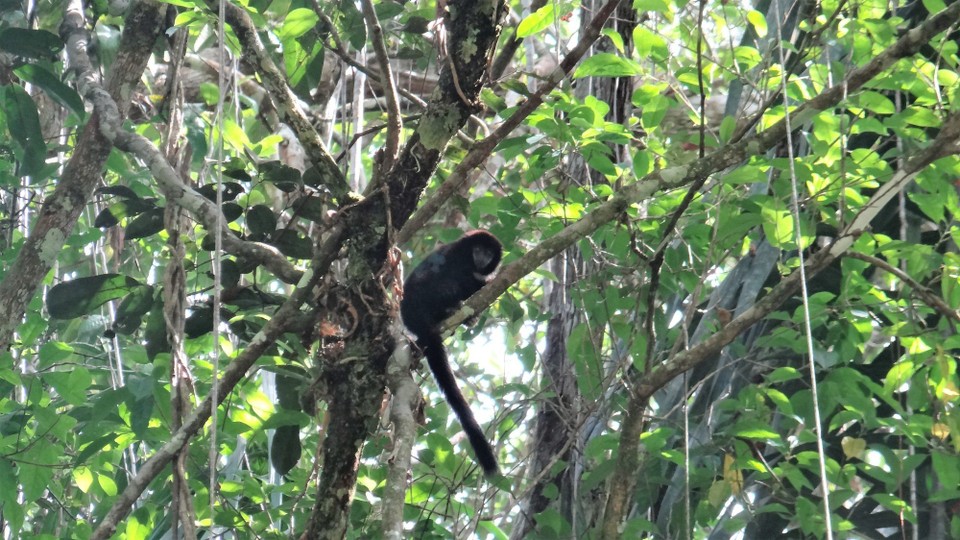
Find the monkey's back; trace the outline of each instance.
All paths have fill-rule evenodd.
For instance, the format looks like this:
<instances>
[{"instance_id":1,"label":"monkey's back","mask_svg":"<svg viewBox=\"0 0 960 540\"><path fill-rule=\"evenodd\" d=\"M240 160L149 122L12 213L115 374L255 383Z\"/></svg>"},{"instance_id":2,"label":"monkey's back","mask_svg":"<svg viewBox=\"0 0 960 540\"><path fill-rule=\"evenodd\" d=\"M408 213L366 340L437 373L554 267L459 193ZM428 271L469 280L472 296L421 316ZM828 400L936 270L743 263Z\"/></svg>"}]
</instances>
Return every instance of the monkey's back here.
<instances>
[{"instance_id":1,"label":"monkey's back","mask_svg":"<svg viewBox=\"0 0 960 540\"><path fill-rule=\"evenodd\" d=\"M401 303L401 317L406 327L414 334L422 336L424 332L435 330L443 320L453 314L462 302L481 288L484 283L475 277L470 253L464 253L456 243L440 247L416 267L404 283L404 297Z\"/></svg>"}]
</instances>

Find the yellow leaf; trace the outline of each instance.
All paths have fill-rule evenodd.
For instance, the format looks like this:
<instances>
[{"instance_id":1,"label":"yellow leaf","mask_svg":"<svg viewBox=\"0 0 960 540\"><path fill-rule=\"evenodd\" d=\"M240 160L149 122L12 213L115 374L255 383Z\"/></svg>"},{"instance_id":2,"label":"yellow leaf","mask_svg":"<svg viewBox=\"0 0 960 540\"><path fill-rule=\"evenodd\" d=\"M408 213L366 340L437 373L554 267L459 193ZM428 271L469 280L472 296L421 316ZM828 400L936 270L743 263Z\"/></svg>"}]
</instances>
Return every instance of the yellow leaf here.
<instances>
[{"instance_id":1,"label":"yellow leaf","mask_svg":"<svg viewBox=\"0 0 960 540\"><path fill-rule=\"evenodd\" d=\"M736 495L741 494L743 487L743 475L741 470L734 467L735 457L730 454L725 454L724 459L724 464L723 468L724 472L724 479L729 485L732 493Z\"/></svg>"},{"instance_id":2,"label":"yellow leaf","mask_svg":"<svg viewBox=\"0 0 960 540\"><path fill-rule=\"evenodd\" d=\"M840 441L846 458L853 458L862 459L866 448L866 443L865 439L846 436Z\"/></svg>"}]
</instances>

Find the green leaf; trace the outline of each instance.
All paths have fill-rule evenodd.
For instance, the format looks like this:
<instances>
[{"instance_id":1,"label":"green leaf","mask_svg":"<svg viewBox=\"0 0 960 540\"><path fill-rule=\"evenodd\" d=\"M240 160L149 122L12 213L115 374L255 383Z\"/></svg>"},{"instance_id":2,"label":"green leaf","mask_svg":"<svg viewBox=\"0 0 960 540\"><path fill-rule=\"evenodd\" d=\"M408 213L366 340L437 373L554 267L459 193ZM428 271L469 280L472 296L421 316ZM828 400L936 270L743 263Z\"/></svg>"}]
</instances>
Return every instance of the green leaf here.
<instances>
[{"instance_id":1,"label":"green leaf","mask_svg":"<svg viewBox=\"0 0 960 540\"><path fill-rule=\"evenodd\" d=\"M105 228L115 226L119 224L119 220L129 216L135 216L140 214L157 208L154 200L150 199L128 198L112 204L100 212L95 219L94 226L98 228Z\"/></svg>"},{"instance_id":2,"label":"green leaf","mask_svg":"<svg viewBox=\"0 0 960 540\"><path fill-rule=\"evenodd\" d=\"M277 216L269 206L260 204L253 207L247 211L246 222L251 234L265 236L275 231L277 226Z\"/></svg>"},{"instance_id":3,"label":"green leaf","mask_svg":"<svg viewBox=\"0 0 960 540\"><path fill-rule=\"evenodd\" d=\"M26 458L19 463L20 473L24 499L28 501L34 501L40 499L48 488L57 467L59 458L63 453L63 447L49 442L31 446L23 457Z\"/></svg>"},{"instance_id":4,"label":"green leaf","mask_svg":"<svg viewBox=\"0 0 960 540\"><path fill-rule=\"evenodd\" d=\"M36 104L30 96L22 87L15 85L3 86L3 111L7 119L7 126L10 134L22 151L20 167L20 174L26 176L34 176L39 174L45 165L47 149L41 130L39 116Z\"/></svg>"},{"instance_id":5,"label":"green leaf","mask_svg":"<svg viewBox=\"0 0 960 540\"><path fill-rule=\"evenodd\" d=\"M623 38L620 33L613 28L607 27L602 30L602 35L610 40L614 46L618 53L623 54L625 50L625 46Z\"/></svg>"},{"instance_id":6,"label":"green leaf","mask_svg":"<svg viewBox=\"0 0 960 540\"><path fill-rule=\"evenodd\" d=\"M83 447L74 462L77 465L83 465L89 458L98 453L106 447L115 443L118 435L111 433L100 437Z\"/></svg>"},{"instance_id":7,"label":"green leaf","mask_svg":"<svg viewBox=\"0 0 960 540\"><path fill-rule=\"evenodd\" d=\"M259 164L259 172L263 181L274 183L279 190L286 192L291 192L296 191L303 182L302 176L299 170L277 161L270 161Z\"/></svg>"},{"instance_id":8,"label":"green leaf","mask_svg":"<svg viewBox=\"0 0 960 540\"><path fill-rule=\"evenodd\" d=\"M488 520L480 520L478 523L478 530L482 530L493 536L494 540L508 540L509 536L493 522Z\"/></svg>"},{"instance_id":9,"label":"green leaf","mask_svg":"<svg viewBox=\"0 0 960 540\"><path fill-rule=\"evenodd\" d=\"M315 27L319 21L318 15L311 9L302 8L298 8L291 11L284 16L282 25L276 36L282 41L292 40L304 35Z\"/></svg>"},{"instance_id":10,"label":"green leaf","mask_svg":"<svg viewBox=\"0 0 960 540\"><path fill-rule=\"evenodd\" d=\"M611 53L598 53L588 58L576 68L575 79L586 77L629 77L640 75L643 71L642 66L638 63L632 60L615 55Z\"/></svg>"},{"instance_id":11,"label":"green leaf","mask_svg":"<svg viewBox=\"0 0 960 540\"><path fill-rule=\"evenodd\" d=\"M125 230L126 234L126 239L130 240L135 239L148 237L158 233L164 229L164 208L154 208L139 215L129 222Z\"/></svg>"},{"instance_id":12,"label":"green leaf","mask_svg":"<svg viewBox=\"0 0 960 540\"><path fill-rule=\"evenodd\" d=\"M64 361L71 357L75 352L74 348L67 343L59 341L48 341L40 346L38 353L39 361L39 368L44 369L56 364Z\"/></svg>"},{"instance_id":13,"label":"green leaf","mask_svg":"<svg viewBox=\"0 0 960 540\"><path fill-rule=\"evenodd\" d=\"M941 485L955 487L960 485L960 459L957 455L936 450L931 453L933 468L937 475L938 480Z\"/></svg>"},{"instance_id":14,"label":"green leaf","mask_svg":"<svg viewBox=\"0 0 960 540\"><path fill-rule=\"evenodd\" d=\"M663 60L669 57L667 44L663 37L653 32L641 25L633 29L633 37L637 55L642 58L651 57L655 60Z\"/></svg>"},{"instance_id":15,"label":"green leaf","mask_svg":"<svg viewBox=\"0 0 960 540\"><path fill-rule=\"evenodd\" d=\"M864 91L857 95L852 101L866 110L875 114L889 115L895 113L896 109L895 105L891 99L885 95L881 93L873 91Z\"/></svg>"},{"instance_id":16,"label":"green leaf","mask_svg":"<svg viewBox=\"0 0 960 540\"><path fill-rule=\"evenodd\" d=\"M750 184L754 184L760 182L765 182L767 178L767 174L762 167L749 165L745 165L737 168L722 177L722 182L729 185Z\"/></svg>"},{"instance_id":17,"label":"green leaf","mask_svg":"<svg viewBox=\"0 0 960 540\"><path fill-rule=\"evenodd\" d=\"M537 33L547 28L551 25L561 16L566 13L557 13L554 2L550 2L538 9L523 19L517 26L517 37L521 39ZM568 4L563 4L562 8L566 8L572 11L572 6Z\"/></svg>"},{"instance_id":18,"label":"green leaf","mask_svg":"<svg viewBox=\"0 0 960 540\"><path fill-rule=\"evenodd\" d=\"M76 406L83 405L86 401L86 390L92 383L92 377L87 369L78 366L67 372L48 372L43 375L43 379L51 385L63 399L72 405Z\"/></svg>"},{"instance_id":19,"label":"green leaf","mask_svg":"<svg viewBox=\"0 0 960 540\"><path fill-rule=\"evenodd\" d=\"M232 120L227 119L223 121L223 129L221 133L225 142L238 152L242 152L253 145L252 144L243 128L236 122Z\"/></svg>"},{"instance_id":20,"label":"green leaf","mask_svg":"<svg viewBox=\"0 0 960 540\"><path fill-rule=\"evenodd\" d=\"M52 318L61 319L70 319L91 313L106 302L123 297L140 285L138 281L128 276L117 274L104 274L95 276L80 278L58 284L50 288L46 296L46 308Z\"/></svg>"},{"instance_id":21,"label":"green leaf","mask_svg":"<svg viewBox=\"0 0 960 540\"><path fill-rule=\"evenodd\" d=\"M902 118L909 124L920 127L939 127L941 124L941 118L931 110L926 108L911 106L901 113Z\"/></svg>"},{"instance_id":22,"label":"green leaf","mask_svg":"<svg viewBox=\"0 0 960 540\"><path fill-rule=\"evenodd\" d=\"M130 411L130 425L132 430L138 437L143 438L147 435L147 431L153 412L155 401L152 395L147 396L139 399L132 399L128 400L127 405Z\"/></svg>"},{"instance_id":23,"label":"green leaf","mask_svg":"<svg viewBox=\"0 0 960 540\"><path fill-rule=\"evenodd\" d=\"M750 420L744 419L737 422L731 430L731 434L735 436L748 439L763 440L771 439L776 440L780 438L779 434L775 431L766 423L756 420Z\"/></svg>"},{"instance_id":24,"label":"green leaf","mask_svg":"<svg viewBox=\"0 0 960 540\"><path fill-rule=\"evenodd\" d=\"M763 230L768 239L774 246L781 247L788 247L792 246L795 239L794 219L790 212L784 209L779 209L773 206L765 206L762 208L763 226Z\"/></svg>"},{"instance_id":25,"label":"green leaf","mask_svg":"<svg viewBox=\"0 0 960 540\"><path fill-rule=\"evenodd\" d=\"M763 38L767 35L768 29L766 19L763 14L755 10L749 10L747 13L747 20L754 28L758 37Z\"/></svg>"},{"instance_id":26,"label":"green leaf","mask_svg":"<svg viewBox=\"0 0 960 540\"><path fill-rule=\"evenodd\" d=\"M276 429L273 437L270 455L271 463L278 474L284 475L295 467L301 457L302 451L302 447L300 439L300 430L299 426L293 425L285 425Z\"/></svg>"},{"instance_id":27,"label":"green leaf","mask_svg":"<svg viewBox=\"0 0 960 540\"><path fill-rule=\"evenodd\" d=\"M927 10L929 14L938 13L946 8L946 3L942 0L922 0L922 4Z\"/></svg>"},{"instance_id":28,"label":"green leaf","mask_svg":"<svg viewBox=\"0 0 960 540\"><path fill-rule=\"evenodd\" d=\"M84 466L73 468L72 473L75 485L84 493L88 493L94 479L93 474L89 468Z\"/></svg>"},{"instance_id":29,"label":"green leaf","mask_svg":"<svg viewBox=\"0 0 960 540\"><path fill-rule=\"evenodd\" d=\"M147 314L153 306L154 302L154 287L147 285L140 285L132 290L121 302L116 311L115 322L113 328L119 333L127 335L131 334L140 326L143 316Z\"/></svg>"},{"instance_id":30,"label":"green leaf","mask_svg":"<svg viewBox=\"0 0 960 540\"><path fill-rule=\"evenodd\" d=\"M780 383L794 380L803 377L803 374L799 372L796 368L788 367L780 367L767 374L767 381L773 383Z\"/></svg>"},{"instance_id":31,"label":"green leaf","mask_svg":"<svg viewBox=\"0 0 960 540\"><path fill-rule=\"evenodd\" d=\"M62 40L57 35L45 30L39 30L11 27L0 32L0 49L17 56L41 59L54 59L64 47Z\"/></svg>"},{"instance_id":32,"label":"green leaf","mask_svg":"<svg viewBox=\"0 0 960 540\"><path fill-rule=\"evenodd\" d=\"M239 195L244 193L244 189L238 182L222 182L223 193L221 197L223 202L235 200ZM216 202L217 192L217 183L211 183L202 186L197 189L198 193L199 193L212 202Z\"/></svg>"},{"instance_id":33,"label":"green leaf","mask_svg":"<svg viewBox=\"0 0 960 540\"><path fill-rule=\"evenodd\" d=\"M353 0L341 0L339 6L343 15L342 24L342 34L346 36L347 40L354 49L359 50L363 48L367 42L366 26L362 15Z\"/></svg>"},{"instance_id":34,"label":"green leaf","mask_svg":"<svg viewBox=\"0 0 960 540\"><path fill-rule=\"evenodd\" d=\"M588 326L583 323L574 328L567 340L567 353L573 362L577 377L577 383L582 394L588 399L592 399L598 396L602 388L602 367L595 354L595 345L592 341Z\"/></svg>"},{"instance_id":35,"label":"green leaf","mask_svg":"<svg viewBox=\"0 0 960 540\"><path fill-rule=\"evenodd\" d=\"M670 4L665 0L634 0L633 5L634 9L640 12L653 12L665 14L671 14Z\"/></svg>"},{"instance_id":36,"label":"green leaf","mask_svg":"<svg viewBox=\"0 0 960 540\"><path fill-rule=\"evenodd\" d=\"M327 205L321 197L310 195L305 195L295 201L291 206L295 215L300 218L306 219L318 223L323 223L327 218Z\"/></svg>"},{"instance_id":37,"label":"green leaf","mask_svg":"<svg viewBox=\"0 0 960 540\"><path fill-rule=\"evenodd\" d=\"M313 242L309 239L295 231L287 229L282 231L269 243L277 248L285 255L292 258L303 259L310 259L313 255Z\"/></svg>"},{"instance_id":38,"label":"green leaf","mask_svg":"<svg viewBox=\"0 0 960 540\"><path fill-rule=\"evenodd\" d=\"M51 98L70 110L82 119L86 115L83 102L78 93L72 88L63 83L60 79L48 70L34 64L29 64L18 67L15 72L21 79L34 85L46 92Z\"/></svg>"},{"instance_id":39,"label":"green leaf","mask_svg":"<svg viewBox=\"0 0 960 540\"><path fill-rule=\"evenodd\" d=\"M402 3L388 0L384 0L375 4L375 10L378 20L382 20L391 19L404 12L404 7Z\"/></svg>"},{"instance_id":40,"label":"green leaf","mask_svg":"<svg viewBox=\"0 0 960 540\"><path fill-rule=\"evenodd\" d=\"M719 129L719 138L721 143L728 143L736 127L736 121L734 117L730 116L724 116Z\"/></svg>"},{"instance_id":41,"label":"green leaf","mask_svg":"<svg viewBox=\"0 0 960 540\"><path fill-rule=\"evenodd\" d=\"M4 507L19 506L17 499L18 493L18 484L16 470L10 461L5 458L0 458L0 502Z\"/></svg>"}]
</instances>

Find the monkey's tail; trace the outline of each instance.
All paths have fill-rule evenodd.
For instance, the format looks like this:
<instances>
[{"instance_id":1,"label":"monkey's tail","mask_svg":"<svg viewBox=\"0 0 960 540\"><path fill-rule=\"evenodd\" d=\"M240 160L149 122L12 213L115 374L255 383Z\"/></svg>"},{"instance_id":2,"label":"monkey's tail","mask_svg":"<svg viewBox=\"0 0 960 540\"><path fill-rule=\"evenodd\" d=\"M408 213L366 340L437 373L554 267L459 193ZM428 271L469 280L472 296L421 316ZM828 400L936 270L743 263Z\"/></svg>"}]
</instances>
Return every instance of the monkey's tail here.
<instances>
[{"instance_id":1,"label":"monkey's tail","mask_svg":"<svg viewBox=\"0 0 960 540\"><path fill-rule=\"evenodd\" d=\"M488 477L494 476L498 471L497 460L491 446L473 415L469 406L459 388L447 356L441 337L435 334L418 337L417 343L423 351L429 366L438 384L458 418L474 450L478 462Z\"/></svg>"}]
</instances>

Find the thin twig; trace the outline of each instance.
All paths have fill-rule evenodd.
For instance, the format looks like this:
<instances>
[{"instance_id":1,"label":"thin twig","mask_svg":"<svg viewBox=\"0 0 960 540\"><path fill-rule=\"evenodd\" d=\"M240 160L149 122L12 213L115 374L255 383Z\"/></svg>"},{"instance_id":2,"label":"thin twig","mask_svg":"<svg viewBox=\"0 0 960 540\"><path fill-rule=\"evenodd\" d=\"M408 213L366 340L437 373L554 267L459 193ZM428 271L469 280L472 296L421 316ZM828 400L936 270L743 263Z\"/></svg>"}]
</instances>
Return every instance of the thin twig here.
<instances>
[{"instance_id":1,"label":"thin twig","mask_svg":"<svg viewBox=\"0 0 960 540\"><path fill-rule=\"evenodd\" d=\"M877 257L857 252L848 252L844 256L864 261L885 271L895 276L913 289L924 302L942 316L956 322L960 323L960 310L952 308L940 297L902 270Z\"/></svg>"}]
</instances>

